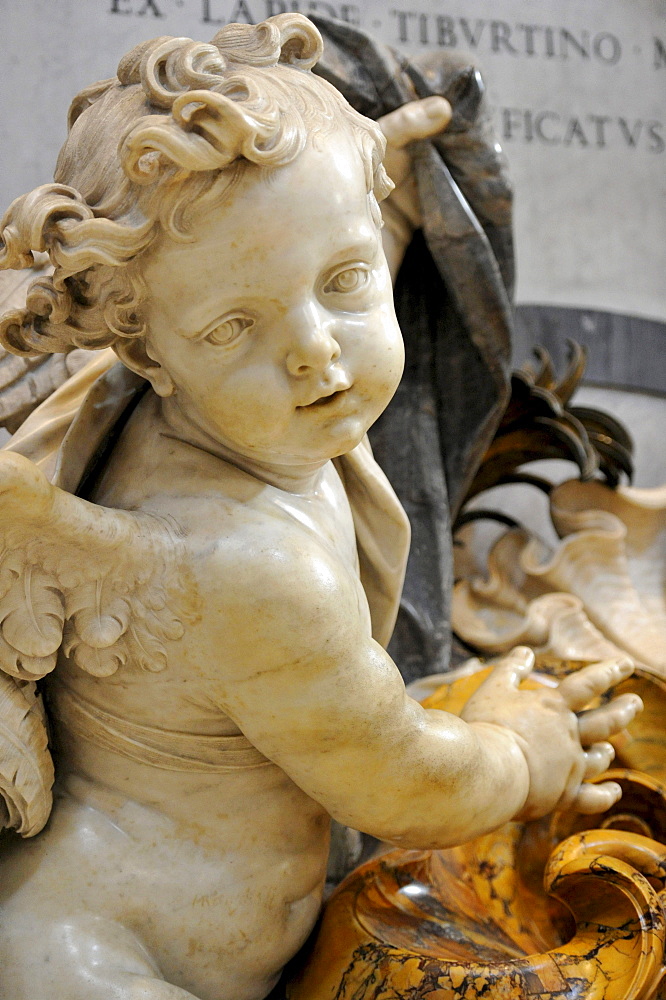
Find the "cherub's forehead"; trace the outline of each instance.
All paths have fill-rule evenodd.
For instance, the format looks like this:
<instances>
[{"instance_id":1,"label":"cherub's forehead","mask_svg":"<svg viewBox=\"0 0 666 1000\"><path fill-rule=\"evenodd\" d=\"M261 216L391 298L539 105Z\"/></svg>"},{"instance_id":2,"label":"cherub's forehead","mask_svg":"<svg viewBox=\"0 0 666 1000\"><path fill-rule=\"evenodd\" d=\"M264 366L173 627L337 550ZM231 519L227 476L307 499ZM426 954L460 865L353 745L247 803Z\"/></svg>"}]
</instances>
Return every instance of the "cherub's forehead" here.
<instances>
[{"instance_id":1,"label":"cherub's forehead","mask_svg":"<svg viewBox=\"0 0 666 1000\"><path fill-rule=\"evenodd\" d=\"M334 159L339 170L351 172L360 167L363 173L367 193L373 190L374 178L373 173L374 163L372 153L367 143L363 142L360 133L343 118L331 123L326 130L313 129L308 133L304 149L293 162L300 158L309 149ZM254 173L258 182L272 186L275 180L281 176L286 167L262 167L248 163L245 168Z\"/></svg>"},{"instance_id":2,"label":"cherub's forehead","mask_svg":"<svg viewBox=\"0 0 666 1000\"><path fill-rule=\"evenodd\" d=\"M367 213L368 188L366 167L362 154L348 128L334 130L314 143L308 143L303 151L287 166L268 169L254 164L244 164L237 169L233 178L220 178L219 190L213 190L193 206L189 214L188 235L192 242L210 235L213 229L228 230L235 229L261 240L264 229L274 230L277 218L298 231L309 231L315 224L332 226L337 221L341 224L355 213L365 217ZM281 232L281 244L288 245L293 228Z\"/></svg>"}]
</instances>

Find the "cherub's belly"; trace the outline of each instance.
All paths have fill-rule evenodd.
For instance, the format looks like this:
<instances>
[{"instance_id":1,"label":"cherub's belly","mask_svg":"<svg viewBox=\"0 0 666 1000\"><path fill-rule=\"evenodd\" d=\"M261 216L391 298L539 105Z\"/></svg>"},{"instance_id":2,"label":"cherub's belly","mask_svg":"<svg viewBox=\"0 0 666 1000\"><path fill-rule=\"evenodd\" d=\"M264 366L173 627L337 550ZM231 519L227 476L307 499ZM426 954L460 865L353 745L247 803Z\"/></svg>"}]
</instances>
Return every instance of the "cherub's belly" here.
<instances>
[{"instance_id":1,"label":"cherub's belly","mask_svg":"<svg viewBox=\"0 0 666 1000\"><path fill-rule=\"evenodd\" d=\"M200 794L191 795L192 820L183 823L87 780L70 776L59 793L49 826L36 840L19 844L0 858L0 881L13 891L4 894L0 908L0 934L32 914L48 921L85 913L121 923L139 937L159 967L164 978L205 1000L229 996L243 1000L258 1000L310 932L319 910L328 848L328 820L321 809L305 797L299 815L287 778L271 767L255 800L245 802L244 815L234 815L234 796L218 802L216 815L196 817L204 804ZM233 983L233 993L220 985ZM211 835L217 829L217 845ZM210 789L205 800L211 805Z\"/></svg>"}]
</instances>

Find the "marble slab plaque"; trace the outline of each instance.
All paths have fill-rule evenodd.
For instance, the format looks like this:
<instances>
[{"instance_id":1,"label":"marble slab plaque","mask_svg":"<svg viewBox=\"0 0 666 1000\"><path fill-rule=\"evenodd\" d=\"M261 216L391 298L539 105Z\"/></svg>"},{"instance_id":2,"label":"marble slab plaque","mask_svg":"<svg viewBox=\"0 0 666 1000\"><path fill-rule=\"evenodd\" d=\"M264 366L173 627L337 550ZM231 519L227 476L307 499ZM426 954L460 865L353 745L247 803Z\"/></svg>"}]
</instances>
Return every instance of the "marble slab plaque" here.
<instances>
[{"instance_id":1,"label":"marble slab plaque","mask_svg":"<svg viewBox=\"0 0 666 1000\"><path fill-rule=\"evenodd\" d=\"M458 48L470 52L484 70L498 135L510 160L517 193L518 303L629 316L666 322L666 0L457 0L73 0L0 0L0 31L3 52L0 87L4 100L0 126L0 194L3 205L28 187L49 180L57 149L63 139L66 110L73 93L93 80L113 75L119 57L134 43L157 34L175 34L207 39L228 20L255 21L285 10L327 13L361 26L405 50Z\"/></svg>"}]
</instances>

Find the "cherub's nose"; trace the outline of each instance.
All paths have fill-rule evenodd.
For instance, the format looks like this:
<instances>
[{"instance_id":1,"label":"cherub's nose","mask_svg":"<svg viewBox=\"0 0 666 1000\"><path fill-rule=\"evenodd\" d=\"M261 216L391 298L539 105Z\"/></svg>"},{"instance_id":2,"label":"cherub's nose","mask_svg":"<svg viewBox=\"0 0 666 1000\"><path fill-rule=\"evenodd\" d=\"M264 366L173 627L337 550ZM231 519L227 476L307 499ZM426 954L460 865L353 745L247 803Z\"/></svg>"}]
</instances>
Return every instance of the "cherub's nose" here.
<instances>
[{"instance_id":1,"label":"cherub's nose","mask_svg":"<svg viewBox=\"0 0 666 1000\"><path fill-rule=\"evenodd\" d=\"M290 341L286 359L287 368L291 374L297 377L306 375L316 371L323 371L340 357L341 349L334 335L332 319L323 315L321 310L316 304L312 303L289 316L290 330Z\"/></svg>"}]
</instances>

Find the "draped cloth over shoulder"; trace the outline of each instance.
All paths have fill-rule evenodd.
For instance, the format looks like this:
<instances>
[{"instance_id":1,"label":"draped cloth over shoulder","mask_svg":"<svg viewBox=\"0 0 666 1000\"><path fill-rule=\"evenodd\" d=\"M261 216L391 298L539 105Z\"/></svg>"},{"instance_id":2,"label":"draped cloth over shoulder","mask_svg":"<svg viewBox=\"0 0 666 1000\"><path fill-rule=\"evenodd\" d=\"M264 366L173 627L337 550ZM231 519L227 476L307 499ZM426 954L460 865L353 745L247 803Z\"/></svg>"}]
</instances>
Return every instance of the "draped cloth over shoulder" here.
<instances>
[{"instance_id":1,"label":"draped cloth over shoulder","mask_svg":"<svg viewBox=\"0 0 666 1000\"><path fill-rule=\"evenodd\" d=\"M407 251L395 290L397 314L406 344L406 373L393 401L369 434L376 459L388 476L409 517L412 528L412 545L399 617L390 651L407 680L448 669L450 653L450 596L452 588L451 524L508 401L513 279L512 200L505 162L489 122L481 76L467 56L449 52L426 53L409 60L349 24L312 16L325 40L324 55L314 70L336 86L359 112L376 119L412 100L438 94L448 98L454 115L447 129L434 140L411 144L424 226Z\"/></svg>"},{"instance_id":2,"label":"draped cloth over shoulder","mask_svg":"<svg viewBox=\"0 0 666 1000\"><path fill-rule=\"evenodd\" d=\"M71 493L85 494L87 486L105 462L136 404L148 387L148 383L118 362L115 353L109 349L102 352L36 409L6 447L24 455L40 466L54 484ZM335 460L349 499L355 526L362 582L369 600L374 638L385 646L389 641L396 618L409 546L409 524L402 508L386 478L375 462L369 444L365 441L350 453Z\"/></svg>"}]
</instances>

